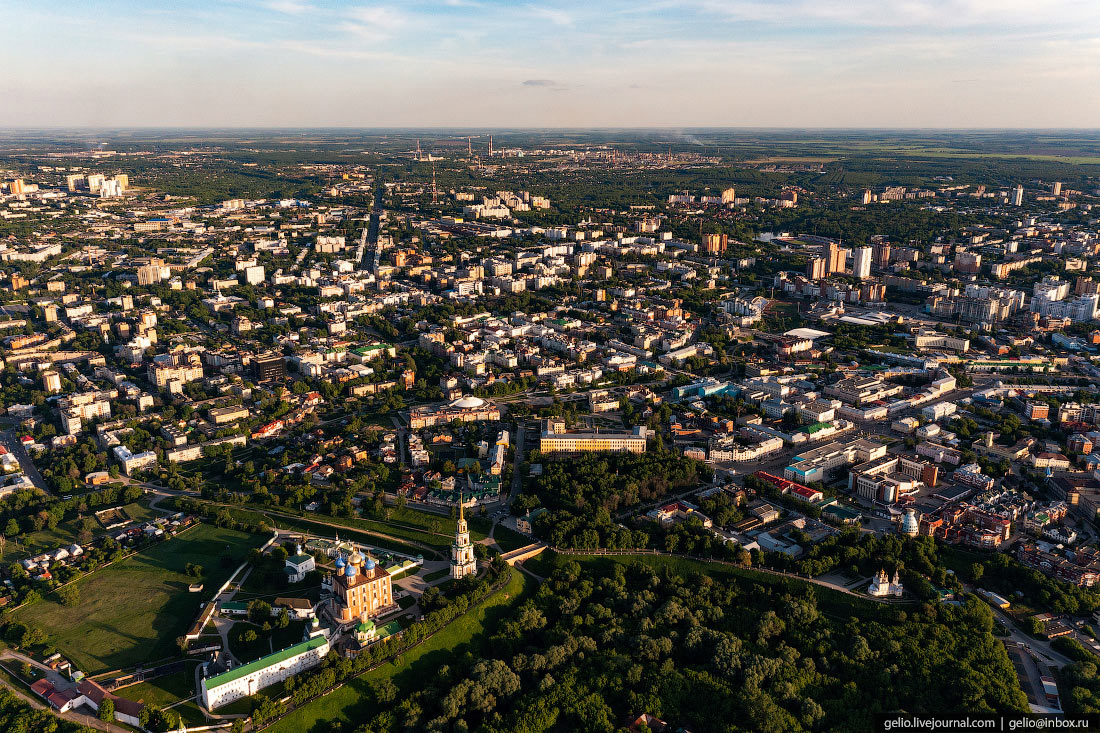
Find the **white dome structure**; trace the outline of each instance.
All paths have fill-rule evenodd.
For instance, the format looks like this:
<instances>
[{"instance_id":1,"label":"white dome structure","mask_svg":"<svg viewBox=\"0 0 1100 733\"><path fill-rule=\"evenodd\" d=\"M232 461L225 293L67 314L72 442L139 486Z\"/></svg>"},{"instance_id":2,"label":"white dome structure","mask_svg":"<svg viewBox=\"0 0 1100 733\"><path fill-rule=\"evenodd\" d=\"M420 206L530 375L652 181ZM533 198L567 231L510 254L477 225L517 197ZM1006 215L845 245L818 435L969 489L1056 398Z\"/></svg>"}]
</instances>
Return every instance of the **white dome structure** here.
<instances>
[{"instance_id":1,"label":"white dome structure","mask_svg":"<svg viewBox=\"0 0 1100 733\"><path fill-rule=\"evenodd\" d=\"M917 518L915 509L910 507L906 509L901 519L899 530L901 534L908 536L915 536L919 534L919 521Z\"/></svg>"},{"instance_id":2,"label":"white dome structure","mask_svg":"<svg viewBox=\"0 0 1100 733\"><path fill-rule=\"evenodd\" d=\"M465 396L452 402L452 407L463 409L478 409L485 405L485 401L482 399L475 396Z\"/></svg>"}]
</instances>

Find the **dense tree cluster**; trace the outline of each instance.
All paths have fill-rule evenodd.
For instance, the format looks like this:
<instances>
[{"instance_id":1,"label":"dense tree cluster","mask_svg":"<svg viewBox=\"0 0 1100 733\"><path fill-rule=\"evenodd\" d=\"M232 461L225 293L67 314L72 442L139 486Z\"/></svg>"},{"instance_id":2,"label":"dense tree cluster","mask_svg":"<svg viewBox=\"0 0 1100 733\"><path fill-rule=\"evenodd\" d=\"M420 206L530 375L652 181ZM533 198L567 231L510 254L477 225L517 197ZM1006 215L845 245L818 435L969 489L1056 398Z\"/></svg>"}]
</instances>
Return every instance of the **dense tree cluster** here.
<instances>
[{"instance_id":1,"label":"dense tree cluster","mask_svg":"<svg viewBox=\"0 0 1100 733\"><path fill-rule=\"evenodd\" d=\"M642 454L586 454L570 461L548 461L541 476L537 478L527 497L521 497L521 507L543 506L550 510L536 525L536 533L556 546L584 548L607 547L646 547L651 535L646 529L631 530L614 523L610 513L658 499L676 491L694 487L711 478L711 469L702 463L670 451L655 450ZM538 501L530 500L531 493Z\"/></svg>"},{"instance_id":2,"label":"dense tree cluster","mask_svg":"<svg viewBox=\"0 0 1100 733\"><path fill-rule=\"evenodd\" d=\"M1028 709L1004 649L992 636L993 617L987 606L972 596L961 606L889 607L830 595L802 583L757 579L720 567L705 575L634 563L630 566L598 561L583 565L560 558L551 578L496 629L483 654L454 657L416 690L390 703L379 697L358 733L409 730L549 731L554 730L614 731L629 717L646 712L695 731L871 729L873 714L900 709L913 713L979 712L1020 712Z\"/></svg>"}]
</instances>

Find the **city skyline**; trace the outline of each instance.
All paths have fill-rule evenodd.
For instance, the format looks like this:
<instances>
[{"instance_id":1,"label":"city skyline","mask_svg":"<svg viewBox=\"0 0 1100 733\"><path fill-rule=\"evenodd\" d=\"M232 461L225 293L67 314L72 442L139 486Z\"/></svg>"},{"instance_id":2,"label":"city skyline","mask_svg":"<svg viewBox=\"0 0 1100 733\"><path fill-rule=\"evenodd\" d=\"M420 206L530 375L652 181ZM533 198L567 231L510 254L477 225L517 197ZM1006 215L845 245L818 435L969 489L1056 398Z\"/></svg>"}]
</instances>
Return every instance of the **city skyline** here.
<instances>
[{"instance_id":1,"label":"city skyline","mask_svg":"<svg viewBox=\"0 0 1100 733\"><path fill-rule=\"evenodd\" d=\"M1083 92L1100 78L1100 6L1068 0L1039 8L1024 2L932 1L903 4L780 2L679 2L513 5L471 0L405 4L241 0L228 3L192 3L184 9L168 3L105 2L92 6L67 3L0 10L0 37L12 61L0 87L5 99L0 126L61 127L541 127L1090 128L1100 124L1100 99Z\"/></svg>"}]
</instances>

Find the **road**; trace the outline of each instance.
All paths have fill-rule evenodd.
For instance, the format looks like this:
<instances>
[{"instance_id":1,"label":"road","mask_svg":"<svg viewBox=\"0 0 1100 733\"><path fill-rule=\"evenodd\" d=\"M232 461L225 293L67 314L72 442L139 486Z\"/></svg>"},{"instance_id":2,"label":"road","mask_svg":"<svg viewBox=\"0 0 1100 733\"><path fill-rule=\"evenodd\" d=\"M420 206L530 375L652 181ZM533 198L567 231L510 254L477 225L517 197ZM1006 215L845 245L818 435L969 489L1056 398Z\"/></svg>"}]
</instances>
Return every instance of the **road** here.
<instances>
[{"instance_id":1,"label":"road","mask_svg":"<svg viewBox=\"0 0 1100 733\"><path fill-rule=\"evenodd\" d=\"M16 435L17 428L13 427L0 433L0 444L18 460L22 471L32 481L35 486L48 494L51 493L41 475Z\"/></svg>"}]
</instances>

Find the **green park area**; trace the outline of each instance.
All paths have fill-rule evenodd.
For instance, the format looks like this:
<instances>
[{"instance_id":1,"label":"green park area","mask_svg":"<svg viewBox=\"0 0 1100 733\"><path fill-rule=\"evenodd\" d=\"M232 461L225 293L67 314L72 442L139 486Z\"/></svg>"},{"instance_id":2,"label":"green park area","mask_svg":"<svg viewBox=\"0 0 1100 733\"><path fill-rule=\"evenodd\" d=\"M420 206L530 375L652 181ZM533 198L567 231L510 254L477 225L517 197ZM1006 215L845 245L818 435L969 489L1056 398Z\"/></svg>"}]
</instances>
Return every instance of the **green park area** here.
<instances>
[{"instance_id":1,"label":"green park area","mask_svg":"<svg viewBox=\"0 0 1100 733\"><path fill-rule=\"evenodd\" d=\"M194 620L203 601L208 600L211 592L225 582L236 567L246 560L248 551L263 544L267 537L201 524L76 581L78 599L76 605L64 606L49 597L23 607L15 613L14 620L45 630L51 644L70 658L80 670L91 674L143 664L147 666L180 653L175 641ZM203 593L190 593L187 587L196 580L184 572L189 564L202 566Z\"/></svg>"},{"instance_id":2,"label":"green park area","mask_svg":"<svg viewBox=\"0 0 1100 733\"><path fill-rule=\"evenodd\" d=\"M44 527L43 529L20 536L9 537L4 544L2 559L7 563L80 542L89 538L107 533L102 524L90 512L82 518L73 518L59 523L53 528ZM113 510L120 519L136 522L143 522L154 518L159 515L142 503L130 503Z\"/></svg>"},{"instance_id":3,"label":"green park area","mask_svg":"<svg viewBox=\"0 0 1100 733\"><path fill-rule=\"evenodd\" d=\"M481 654L494 628L534 589L535 582L519 571L511 571L507 585L476 608L462 616L420 645L396 659L354 679L328 695L313 701L294 711L267 729L273 733L318 733L349 725L369 715L373 700L372 685L384 680L391 680L399 690L399 698L420 688L424 680L432 678L441 666L453 663L467 653Z\"/></svg>"}]
</instances>

